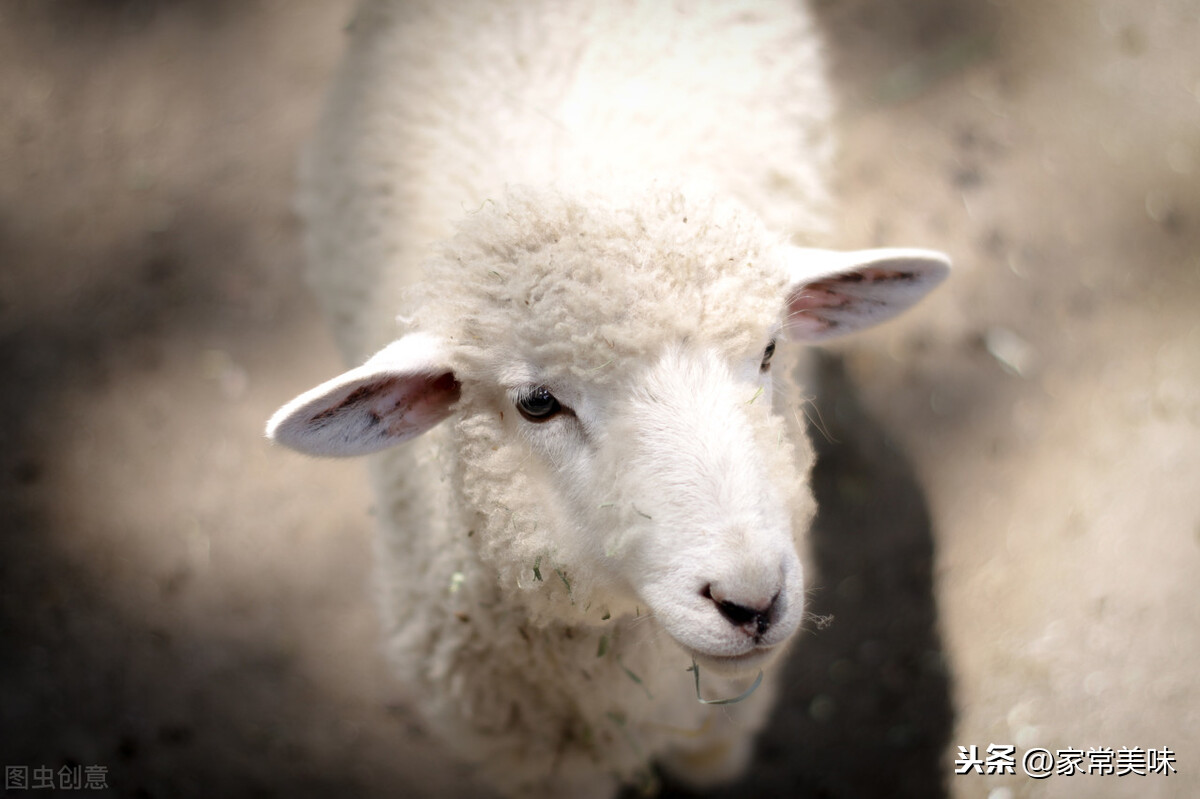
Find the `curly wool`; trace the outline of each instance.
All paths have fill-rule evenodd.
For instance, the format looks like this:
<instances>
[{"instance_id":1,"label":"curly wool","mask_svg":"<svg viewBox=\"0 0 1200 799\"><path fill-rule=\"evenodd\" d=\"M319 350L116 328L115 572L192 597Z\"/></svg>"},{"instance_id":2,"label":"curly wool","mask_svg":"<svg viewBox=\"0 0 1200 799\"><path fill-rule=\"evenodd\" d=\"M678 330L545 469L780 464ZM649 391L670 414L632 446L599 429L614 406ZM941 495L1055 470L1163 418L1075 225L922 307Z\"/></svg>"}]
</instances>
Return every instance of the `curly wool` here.
<instances>
[{"instance_id":1,"label":"curly wool","mask_svg":"<svg viewBox=\"0 0 1200 799\"><path fill-rule=\"evenodd\" d=\"M445 450L456 471L450 477L453 492L471 507L497 509L468 523L478 534L481 557L496 570L505 589L523 593L532 620L561 620L594 605L592 621L613 610L594 596L586 574L565 571L556 555L565 521L555 517L553 497L543 491L547 481L528 465L528 454L498 420L480 386L493 382L506 361L532 364L546 383L574 385L586 394L631 381L630 369L643 367L646 354L667 340L709 344L727 356L756 348L756 334L777 319L786 276L776 261L773 239L753 216L733 203L688 197L676 188L641 191L623 202L593 193L581 198L524 188L491 202L459 224L457 233L426 266L424 278L410 295L412 328L435 332L456 343L453 367L464 384L453 441ZM768 435L790 454L793 431L772 430ZM614 525L628 524L629 508L613 512ZM778 468L799 476L806 472L785 459ZM534 579L533 565L542 561L542 579Z\"/></svg>"},{"instance_id":2,"label":"curly wool","mask_svg":"<svg viewBox=\"0 0 1200 799\"><path fill-rule=\"evenodd\" d=\"M467 375L496 363L498 354L514 353L561 377L602 384L622 374L622 363L637 362L656 342L702 337L720 342L727 351L740 351L751 344L751 334L779 315L779 297L786 279L770 246L775 243L755 218L728 202L723 206L708 197L687 197L679 189L650 190L621 202L594 193L578 196L519 187L467 219L437 258L428 263L415 297L414 328L439 332L464 346Z\"/></svg>"},{"instance_id":3,"label":"curly wool","mask_svg":"<svg viewBox=\"0 0 1200 799\"><path fill-rule=\"evenodd\" d=\"M395 337L396 297L416 280L431 245L453 235L452 221L484 211L514 186L556 186L566 194L581 195L613 185L644 186L655 180L708 186L719 196L736 198L772 231L813 243L827 228L828 191L825 172L833 151L830 121L832 109L819 42L801 4L788 0L631 0L627 2L561 2L557 0L463 0L365 0L355 14L351 42L316 137L303 163L299 209L313 224L307 228L312 280L332 319L347 360L357 362Z\"/></svg>"}]
</instances>

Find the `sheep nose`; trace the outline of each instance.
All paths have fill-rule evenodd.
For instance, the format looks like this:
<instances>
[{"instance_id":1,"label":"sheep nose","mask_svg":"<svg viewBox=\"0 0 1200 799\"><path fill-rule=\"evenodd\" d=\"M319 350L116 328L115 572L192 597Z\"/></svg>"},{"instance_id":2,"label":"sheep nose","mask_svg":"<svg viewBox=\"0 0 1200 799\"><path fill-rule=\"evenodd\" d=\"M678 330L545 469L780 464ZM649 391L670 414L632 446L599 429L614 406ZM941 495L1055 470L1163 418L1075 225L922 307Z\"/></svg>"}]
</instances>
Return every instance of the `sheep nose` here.
<instances>
[{"instance_id":1,"label":"sheep nose","mask_svg":"<svg viewBox=\"0 0 1200 799\"><path fill-rule=\"evenodd\" d=\"M738 602L725 598L719 591L715 592L710 583L700 593L715 604L719 613L734 626L739 627L758 638L765 634L773 622L774 611L779 597L778 591L768 600L750 604L744 601Z\"/></svg>"}]
</instances>

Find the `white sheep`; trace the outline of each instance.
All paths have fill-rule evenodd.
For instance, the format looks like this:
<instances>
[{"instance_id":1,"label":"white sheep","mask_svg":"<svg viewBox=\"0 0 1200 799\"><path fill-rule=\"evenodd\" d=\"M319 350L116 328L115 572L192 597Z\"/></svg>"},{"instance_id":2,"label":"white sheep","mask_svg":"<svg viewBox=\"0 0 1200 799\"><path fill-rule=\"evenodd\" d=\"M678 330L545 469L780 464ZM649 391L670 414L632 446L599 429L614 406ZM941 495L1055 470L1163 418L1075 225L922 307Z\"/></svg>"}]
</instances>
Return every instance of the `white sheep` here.
<instances>
[{"instance_id":1,"label":"white sheep","mask_svg":"<svg viewBox=\"0 0 1200 799\"><path fill-rule=\"evenodd\" d=\"M802 8L791 2L505 0L461 3L365 0L354 22L349 49L305 169L302 193L314 282L349 360L366 363L300 396L271 418L269 437L317 456L369 454L379 503L381 611L389 658L431 726L502 793L608 797L620 784L650 779L652 761L697 786L736 775L748 762L753 736L770 710L772 664L804 620L803 542L815 508L806 479L813 455L802 428L799 389L771 375L776 340L818 341L889 318L918 300L947 273L943 255L922 250L833 251L801 248L821 235L830 110L817 41ZM743 701L715 707L697 700L740 698L766 670L761 686Z\"/></svg>"}]
</instances>

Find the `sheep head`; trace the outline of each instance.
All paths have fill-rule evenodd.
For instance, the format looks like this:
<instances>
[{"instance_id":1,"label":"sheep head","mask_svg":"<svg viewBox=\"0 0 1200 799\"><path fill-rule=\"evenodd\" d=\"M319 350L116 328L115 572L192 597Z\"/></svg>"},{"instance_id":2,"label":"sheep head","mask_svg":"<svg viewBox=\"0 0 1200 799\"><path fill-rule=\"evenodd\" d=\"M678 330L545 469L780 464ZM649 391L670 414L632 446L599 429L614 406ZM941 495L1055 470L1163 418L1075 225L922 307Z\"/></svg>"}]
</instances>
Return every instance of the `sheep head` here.
<instances>
[{"instance_id":1,"label":"sheep head","mask_svg":"<svg viewBox=\"0 0 1200 799\"><path fill-rule=\"evenodd\" d=\"M732 675L763 666L800 626L805 603L800 551L815 508L806 480L813 453L799 422L799 401L772 367L777 344L818 341L883 321L908 307L945 277L945 257L928 251L888 249L844 253L792 247L770 237L741 210L665 191L623 206L546 194L518 194L473 214L432 264L414 301L412 329L360 366L296 398L271 419L267 435L284 444L316 455L358 455L399 444L445 421L446 469L474 529L480 558L516 593L526 593L532 617L578 623L649 612L685 651L707 668Z\"/></svg>"}]
</instances>

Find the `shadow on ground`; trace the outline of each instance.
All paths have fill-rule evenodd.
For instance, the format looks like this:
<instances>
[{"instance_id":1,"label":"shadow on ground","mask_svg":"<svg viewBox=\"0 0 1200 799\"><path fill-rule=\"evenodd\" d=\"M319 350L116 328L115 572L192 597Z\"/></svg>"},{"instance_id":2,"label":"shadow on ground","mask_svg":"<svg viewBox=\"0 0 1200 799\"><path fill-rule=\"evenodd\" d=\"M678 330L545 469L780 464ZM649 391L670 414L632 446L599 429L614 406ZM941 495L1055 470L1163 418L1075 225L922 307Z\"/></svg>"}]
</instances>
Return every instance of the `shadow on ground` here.
<instances>
[{"instance_id":1,"label":"shadow on ground","mask_svg":"<svg viewBox=\"0 0 1200 799\"><path fill-rule=\"evenodd\" d=\"M288 652L287 639L203 636L187 630L146 629L109 606L84 574L75 579L41 537L48 531L33 498L43 477L32 459L5 476L10 500L4 513L0 678L4 685L0 751L6 764L65 766L104 764L112 795L138 797L281 797L430 795L421 774L380 773L368 762L382 749L424 737L394 709L348 706L309 682ZM812 536L818 583L811 596L814 621L792 656L771 726L762 735L753 769L739 784L704 795L714 797L944 797L941 757L952 729L951 684L944 665L931 580L931 530L923 496L903 456L858 405L838 359L823 355L819 423L810 430L820 456L812 479L821 510ZM668 784L662 796L677 799L692 795Z\"/></svg>"}]
</instances>

